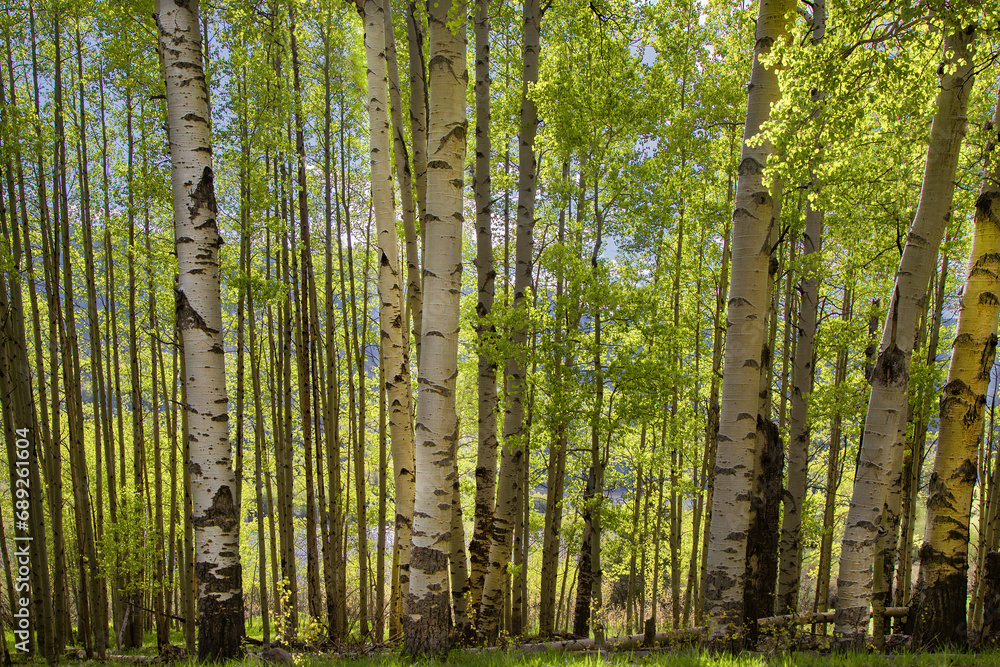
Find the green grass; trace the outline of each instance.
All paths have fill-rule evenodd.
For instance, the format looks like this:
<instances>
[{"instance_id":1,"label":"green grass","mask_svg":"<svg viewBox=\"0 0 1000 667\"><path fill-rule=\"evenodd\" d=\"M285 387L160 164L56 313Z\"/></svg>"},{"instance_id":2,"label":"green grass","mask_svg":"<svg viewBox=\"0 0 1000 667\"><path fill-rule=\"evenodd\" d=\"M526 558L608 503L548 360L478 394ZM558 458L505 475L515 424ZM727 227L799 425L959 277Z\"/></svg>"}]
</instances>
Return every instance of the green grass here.
<instances>
[{"instance_id":1,"label":"green grass","mask_svg":"<svg viewBox=\"0 0 1000 667\"><path fill-rule=\"evenodd\" d=\"M429 667L772 667L1000 667L1000 652L972 653L898 653L886 656L861 653L823 654L797 652L768 655L746 653L734 656L728 655L714 656L700 649L689 647L649 654L625 652L579 653L554 651L525 654L514 648L485 651L455 649L444 659L421 661ZM414 661L399 654L397 649L378 655L294 654L297 667L413 667ZM143 648L124 652L129 655L153 656L157 654L155 632L145 633ZM259 667L262 663L252 656L229 667L248 666ZM182 631L172 630L170 642L183 647L184 639ZM87 663L67 655L59 664L80 665ZM192 658L173 663L177 667L196 667L197 663ZM250 626L248 634L259 636L259 625L254 633ZM8 630L8 644L12 649L11 637ZM45 664L39 658L35 664Z\"/></svg>"}]
</instances>

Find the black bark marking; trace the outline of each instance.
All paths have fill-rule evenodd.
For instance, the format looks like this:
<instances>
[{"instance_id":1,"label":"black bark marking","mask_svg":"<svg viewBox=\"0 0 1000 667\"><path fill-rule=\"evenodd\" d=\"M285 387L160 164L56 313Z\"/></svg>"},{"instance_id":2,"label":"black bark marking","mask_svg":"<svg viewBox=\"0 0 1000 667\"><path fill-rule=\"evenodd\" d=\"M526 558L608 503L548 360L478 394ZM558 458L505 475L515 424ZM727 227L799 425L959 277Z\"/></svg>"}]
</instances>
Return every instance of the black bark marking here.
<instances>
[{"instance_id":1,"label":"black bark marking","mask_svg":"<svg viewBox=\"0 0 1000 667\"><path fill-rule=\"evenodd\" d=\"M243 600L240 595L233 595L221 601L217 595L213 595L211 589L218 588L218 594L242 589L242 570L238 564L214 571L215 564L199 563L195 567L198 581L203 583L204 588L199 596L198 605L199 614L198 651L199 661L204 663L230 659L240 659L243 653L243 640L245 636L245 622Z\"/></svg>"},{"instance_id":2,"label":"black bark marking","mask_svg":"<svg viewBox=\"0 0 1000 667\"><path fill-rule=\"evenodd\" d=\"M211 224L214 228L217 214L217 203L214 188L214 174L211 167L206 166L203 171L202 176L191 195L189 207L189 214L193 220L197 215L199 210L204 207L208 212Z\"/></svg>"},{"instance_id":3,"label":"black bark marking","mask_svg":"<svg viewBox=\"0 0 1000 667\"><path fill-rule=\"evenodd\" d=\"M872 372L872 383L878 383L887 386L905 386L908 379L908 375L906 367L906 356L893 340L885 349L880 352Z\"/></svg>"},{"instance_id":4,"label":"black bark marking","mask_svg":"<svg viewBox=\"0 0 1000 667\"><path fill-rule=\"evenodd\" d=\"M200 314L193 308L184 292L178 288L175 291L175 305L176 321L178 329L182 331L193 329L198 329L210 334L217 333L214 329L210 328Z\"/></svg>"},{"instance_id":5,"label":"black bark marking","mask_svg":"<svg viewBox=\"0 0 1000 667\"><path fill-rule=\"evenodd\" d=\"M1000 228L1000 217L994 211L994 206L1000 196L1000 192L996 191L987 191L980 194L975 203L975 207L977 216L990 221Z\"/></svg>"},{"instance_id":6,"label":"black bark marking","mask_svg":"<svg viewBox=\"0 0 1000 667\"><path fill-rule=\"evenodd\" d=\"M949 566L957 570L933 581L921 580L917 582L916 589L904 629L905 633L911 634L914 647L948 646L961 648L965 646L968 638L966 625L967 567L964 559L950 559L925 542L918 553L921 563Z\"/></svg>"},{"instance_id":7,"label":"black bark marking","mask_svg":"<svg viewBox=\"0 0 1000 667\"><path fill-rule=\"evenodd\" d=\"M739 165L738 170L738 175L758 175L762 173L763 169L763 165L758 160L751 156L743 159Z\"/></svg>"},{"instance_id":8,"label":"black bark marking","mask_svg":"<svg viewBox=\"0 0 1000 667\"><path fill-rule=\"evenodd\" d=\"M221 485L212 500L212 505L200 516L196 516L192 519L194 527L218 526L223 532L230 532L236 528L239 519L233 499L232 492L228 485Z\"/></svg>"},{"instance_id":9,"label":"black bark marking","mask_svg":"<svg viewBox=\"0 0 1000 667\"><path fill-rule=\"evenodd\" d=\"M750 524L747 532L746 573L743 602L748 646L755 646L759 636L758 618L769 616L773 613L778 571L778 549L780 537L782 485L784 462L784 450L777 425L772 421L757 415L757 425L759 460L755 467L750 496Z\"/></svg>"},{"instance_id":10,"label":"black bark marking","mask_svg":"<svg viewBox=\"0 0 1000 667\"><path fill-rule=\"evenodd\" d=\"M993 331L983 348L980 358L980 364L976 379L989 381L990 376L990 372L992 368L995 358L998 341L997 333Z\"/></svg>"},{"instance_id":11,"label":"black bark marking","mask_svg":"<svg viewBox=\"0 0 1000 667\"><path fill-rule=\"evenodd\" d=\"M1000 552L992 551L986 554L985 559L983 582L985 588L983 606L983 621L978 648L982 650L997 647L1000 643Z\"/></svg>"},{"instance_id":12,"label":"black bark marking","mask_svg":"<svg viewBox=\"0 0 1000 667\"><path fill-rule=\"evenodd\" d=\"M438 589L418 597L411 589L407 601L407 612L402 619L405 639L405 650L410 654L435 655L443 655L450 648L451 642L447 630L450 620L450 601L446 590L442 590ZM410 560L410 570L418 569L428 573L436 573L448 568L448 556L444 552L434 549L414 546L411 551Z\"/></svg>"}]
</instances>

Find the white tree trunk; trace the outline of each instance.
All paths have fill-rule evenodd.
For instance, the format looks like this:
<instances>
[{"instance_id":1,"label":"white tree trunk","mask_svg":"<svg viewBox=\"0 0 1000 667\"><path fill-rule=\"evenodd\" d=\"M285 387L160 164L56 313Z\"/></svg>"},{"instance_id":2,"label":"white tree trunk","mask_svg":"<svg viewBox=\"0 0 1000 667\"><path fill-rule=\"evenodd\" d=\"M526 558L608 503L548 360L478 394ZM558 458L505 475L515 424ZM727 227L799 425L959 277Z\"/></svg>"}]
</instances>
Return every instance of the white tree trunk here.
<instances>
[{"instance_id":1,"label":"white tree trunk","mask_svg":"<svg viewBox=\"0 0 1000 667\"><path fill-rule=\"evenodd\" d=\"M467 132L465 94L468 81L464 20L454 27L454 16L464 17L461 5L453 13L451 0L441 0L431 5L429 16L430 67L429 72L430 107L428 140L427 205L425 228L424 294L418 404L416 418L416 483L409 595L403 620L406 652L412 655L438 655L447 650L449 643L450 604L448 586L455 441L455 400L462 265L463 177Z\"/></svg>"},{"instance_id":2,"label":"white tree trunk","mask_svg":"<svg viewBox=\"0 0 1000 667\"><path fill-rule=\"evenodd\" d=\"M540 40L541 8L539 0L527 0L523 6L522 87L520 118L518 205L515 278L513 308L522 313L511 334L513 350L507 365L508 388L497 496L487 571L483 586L477 630L486 638L495 638L498 633L503 600L503 587L507 577L507 565L511 557L513 529L517 516L517 500L520 483L519 472L524 454L523 404L527 346L526 309L530 306L525 296L532 284L532 268L536 162L534 143L538 122L536 105L528 94L528 86L538 80Z\"/></svg>"},{"instance_id":3,"label":"white tree trunk","mask_svg":"<svg viewBox=\"0 0 1000 667\"><path fill-rule=\"evenodd\" d=\"M882 523L888 483L894 471L887 468L895 458L890 450L904 441L900 432L905 426L910 363L919 319L923 311L927 285L950 212L960 146L965 130L967 102L972 81L972 30L958 29L946 38L936 111L932 124L920 199L901 259L883 330L878 357L870 380L872 386L855 483L842 542L836 613L835 635L842 648L863 648L867 632L873 582L874 557Z\"/></svg>"},{"instance_id":4,"label":"white tree trunk","mask_svg":"<svg viewBox=\"0 0 1000 667\"><path fill-rule=\"evenodd\" d=\"M390 135L386 57L386 23L383 4L377 0L366 0L364 4L364 43L366 55L370 141L371 192L378 238L379 258L379 290L380 354L384 360L386 392L389 410L391 446L393 457L396 488L396 525L399 550L401 601L405 601L409 585L409 560L414 488L413 469L413 436L411 412L409 359L404 342L406 328L402 312L402 292L390 156Z\"/></svg>"},{"instance_id":5,"label":"white tree trunk","mask_svg":"<svg viewBox=\"0 0 1000 667\"><path fill-rule=\"evenodd\" d=\"M814 380L813 360L816 334L823 221L823 211L810 199L806 209L806 226L803 238L802 268L799 286L801 297L795 349L787 464L787 482L782 501L782 517L778 587L775 608L777 615L797 612L802 553L801 527L803 506L806 494L810 431L808 416L808 397L812 393ZM812 45L820 44L825 35L826 13L825 0L817 0L813 6L812 27ZM819 194L819 184L814 182L810 191ZM815 90L813 99L821 99L822 93Z\"/></svg>"},{"instance_id":6,"label":"white tree trunk","mask_svg":"<svg viewBox=\"0 0 1000 667\"><path fill-rule=\"evenodd\" d=\"M477 0L475 16L475 90L476 110L474 190L476 213L477 247L476 263L478 292L477 314L478 370L478 434L474 534L469 547L470 559L470 608L472 615L478 611L487 569L496 492L497 460L497 395L496 366L491 358L488 342L497 332L490 321L495 295L495 273L492 238L492 203L490 170L491 148L490 132L489 27L489 0Z\"/></svg>"},{"instance_id":7,"label":"white tree trunk","mask_svg":"<svg viewBox=\"0 0 1000 667\"><path fill-rule=\"evenodd\" d=\"M768 119L771 105L779 99L780 92L775 71L764 67L759 59L770 52L772 44L786 34L795 4L790 0L762 0L760 4L741 160L738 177L732 236L732 280L729 297L725 359L712 514L705 577L705 608L714 641L738 650L742 645L744 579L754 459L757 437L758 394L760 383L760 355L764 339L765 316L769 307L768 274L773 207L771 195L763 183L763 169L773 146L766 142L759 146L750 146L747 142L758 133L762 123Z\"/></svg>"},{"instance_id":8,"label":"white tree trunk","mask_svg":"<svg viewBox=\"0 0 1000 667\"><path fill-rule=\"evenodd\" d=\"M966 625L955 620L964 617L967 586L969 527L973 489L978 477L977 456L982 440L987 391L997 346L997 325L1000 311L1000 165L995 154L1000 128L1000 100L998 96L986 159L995 158L985 177L975 210L973 236L965 286L960 300L958 322L947 383L941 399L939 437L933 472L929 480L924 543L919 553L920 565L913 606L914 638L919 645L945 644L962 646L967 643Z\"/></svg>"},{"instance_id":9,"label":"white tree trunk","mask_svg":"<svg viewBox=\"0 0 1000 667\"><path fill-rule=\"evenodd\" d=\"M190 444L189 467L195 536L195 570L197 578L200 625L198 648L199 660L233 658L242 654L241 642L245 634L239 543L239 519L235 495L236 481L231 465L223 342L218 250L222 243L216 223L217 208L213 180L209 101L202 61L202 40L198 23L198 1L157 0L156 13L166 90L176 247L179 274L176 301L177 326L182 335L184 348L187 426L186 438Z\"/></svg>"}]
</instances>

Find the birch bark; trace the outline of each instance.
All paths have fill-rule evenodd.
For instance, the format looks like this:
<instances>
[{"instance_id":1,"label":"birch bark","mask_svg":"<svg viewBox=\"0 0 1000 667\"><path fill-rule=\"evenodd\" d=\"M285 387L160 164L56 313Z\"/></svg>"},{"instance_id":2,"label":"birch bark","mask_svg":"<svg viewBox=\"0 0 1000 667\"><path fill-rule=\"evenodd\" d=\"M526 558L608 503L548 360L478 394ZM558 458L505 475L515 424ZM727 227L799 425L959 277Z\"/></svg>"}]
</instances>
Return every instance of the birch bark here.
<instances>
[{"instance_id":1,"label":"birch bark","mask_svg":"<svg viewBox=\"0 0 1000 667\"><path fill-rule=\"evenodd\" d=\"M726 344L712 514L705 577L705 609L713 642L738 651L742 646L743 593L754 457L757 440L758 393L760 382L760 355L764 339L765 316L769 307L768 276L773 205L772 197L763 184L763 170L772 146L767 142L752 147L746 142L757 134L762 123L769 117L770 105L781 97L776 72L760 63L773 44L787 33L795 3L785 0L761 0L759 11L741 161L738 176L732 235L732 281L729 297Z\"/></svg>"},{"instance_id":2,"label":"birch bark","mask_svg":"<svg viewBox=\"0 0 1000 667\"><path fill-rule=\"evenodd\" d=\"M910 365L918 321L923 310L927 284L950 212L960 146L964 135L967 103L972 82L972 43L974 30L971 26L954 30L946 37L936 112L932 123L920 199L901 259L880 342L878 355L870 380L872 387L855 483L842 542L835 627L838 646L846 649L863 647L867 631L872 591L874 558L884 514L893 448L902 446L901 430L905 424Z\"/></svg>"},{"instance_id":3,"label":"birch bark","mask_svg":"<svg viewBox=\"0 0 1000 667\"><path fill-rule=\"evenodd\" d=\"M221 242L216 223L217 208L213 178L209 108L203 66L197 2L179 3L172 0L158 0L156 9L167 99L176 248L179 272L176 300L177 323L184 343L187 429L185 434L190 447L189 467L195 534L195 571L197 576L200 629L198 640L199 660L238 657L242 651L241 641L245 635L241 568L239 556L239 522L233 490L237 481L231 466L223 344L218 252Z\"/></svg>"},{"instance_id":4,"label":"birch bark","mask_svg":"<svg viewBox=\"0 0 1000 667\"><path fill-rule=\"evenodd\" d=\"M997 324L1000 311L1000 161L994 160L984 179L975 210L973 235L965 287L962 293L948 379L940 404L940 429L933 471L928 482L928 495L924 542L919 552L920 566L912 608L915 643L925 646L940 644L963 646L967 641L967 629L964 622L967 584L969 527L973 489L978 477L976 461L983 431L986 396L997 346ZM1000 103L998 99L987 151L988 162L998 142L997 129L1000 125Z\"/></svg>"},{"instance_id":5,"label":"birch bark","mask_svg":"<svg viewBox=\"0 0 1000 667\"><path fill-rule=\"evenodd\" d=\"M458 358L459 306L462 267L463 175L467 129L465 94L468 81L464 20L452 29L457 17L465 16L463 5L446 0L431 4L429 14L430 67L429 72L430 105L428 136L427 189L422 336L418 400L415 431L419 434L415 454L416 484L409 593L403 621L405 651L412 655L441 655L449 646L450 605L448 587L455 439L455 398Z\"/></svg>"}]
</instances>

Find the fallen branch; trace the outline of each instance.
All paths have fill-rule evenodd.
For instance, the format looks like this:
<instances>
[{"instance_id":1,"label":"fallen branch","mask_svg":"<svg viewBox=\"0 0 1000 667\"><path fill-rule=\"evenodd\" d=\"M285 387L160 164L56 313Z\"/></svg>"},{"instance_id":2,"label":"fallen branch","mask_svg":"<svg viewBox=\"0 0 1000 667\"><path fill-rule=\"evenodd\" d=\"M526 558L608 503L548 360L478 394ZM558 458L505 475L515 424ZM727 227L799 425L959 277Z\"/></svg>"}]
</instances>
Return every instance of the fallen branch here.
<instances>
[{"instance_id":1,"label":"fallen branch","mask_svg":"<svg viewBox=\"0 0 1000 667\"><path fill-rule=\"evenodd\" d=\"M809 612L797 614L790 614L767 617L758 619L759 626L764 627L778 626L788 624L794 624L803 625L817 623L829 623L835 620L835 611L828 611L826 612ZM909 607L886 607L883 615L888 618L898 618L907 616L909 612Z\"/></svg>"},{"instance_id":2,"label":"fallen branch","mask_svg":"<svg viewBox=\"0 0 1000 667\"><path fill-rule=\"evenodd\" d=\"M589 650L597 648L593 638L586 638L553 642L523 644L518 648L523 653L531 653L553 651L564 651L569 652ZM705 630L703 626L655 633L653 645L661 645L670 642L701 638ZM645 641L644 633L606 638L605 643L605 650L614 651L630 650L642 647Z\"/></svg>"}]
</instances>

